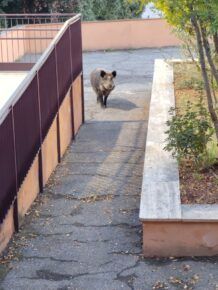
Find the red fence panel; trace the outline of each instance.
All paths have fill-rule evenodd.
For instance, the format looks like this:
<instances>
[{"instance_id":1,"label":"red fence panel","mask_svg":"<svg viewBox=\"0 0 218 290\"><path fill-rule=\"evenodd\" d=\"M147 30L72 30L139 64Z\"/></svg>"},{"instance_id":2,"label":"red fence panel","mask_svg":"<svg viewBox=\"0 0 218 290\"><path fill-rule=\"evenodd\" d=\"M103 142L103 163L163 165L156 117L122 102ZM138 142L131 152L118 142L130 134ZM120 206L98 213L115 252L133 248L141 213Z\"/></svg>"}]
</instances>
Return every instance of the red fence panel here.
<instances>
[{"instance_id":1,"label":"red fence panel","mask_svg":"<svg viewBox=\"0 0 218 290\"><path fill-rule=\"evenodd\" d=\"M14 118L15 136L15 143L17 163L18 181L18 189L23 181L37 153L40 148L41 143L40 132L40 119L39 110L38 89L37 78L36 75L22 96L14 106L13 111Z\"/></svg>"},{"instance_id":2,"label":"red fence panel","mask_svg":"<svg viewBox=\"0 0 218 290\"><path fill-rule=\"evenodd\" d=\"M73 79L74 81L77 77L82 71L82 44L81 25L81 20L78 20L70 26L70 30L71 46L71 51L72 65L72 69Z\"/></svg>"},{"instance_id":3,"label":"red fence panel","mask_svg":"<svg viewBox=\"0 0 218 290\"><path fill-rule=\"evenodd\" d=\"M58 102L57 80L56 65L56 61L55 50L53 50L41 68L38 73L39 91L40 103L41 113L42 135L42 139L44 140L56 114L57 114L59 105Z\"/></svg>"},{"instance_id":4,"label":"red fence panel","mask_svg":"<svg viewBox=\"0 0 218 290\"><path fill-rule=\"evenodd\" d=\"M58 81L59 99L60 105L64 98L72 82L71 69L71 49L70 40L69 27L65 32L56 46L57 67Z\"/></svg>"},{"instance_id":5,"label":"red fence panel","mask_svg":"<svg viewBox=\"0 0 218 290\"><path fill-rule=\"evenodd\" d=\"M12 111L10 111L6 118L0 126L0 223L2 222L16 195L16 179L15 160L14 147L13 130Z\"/></svg>"}]
</instances>

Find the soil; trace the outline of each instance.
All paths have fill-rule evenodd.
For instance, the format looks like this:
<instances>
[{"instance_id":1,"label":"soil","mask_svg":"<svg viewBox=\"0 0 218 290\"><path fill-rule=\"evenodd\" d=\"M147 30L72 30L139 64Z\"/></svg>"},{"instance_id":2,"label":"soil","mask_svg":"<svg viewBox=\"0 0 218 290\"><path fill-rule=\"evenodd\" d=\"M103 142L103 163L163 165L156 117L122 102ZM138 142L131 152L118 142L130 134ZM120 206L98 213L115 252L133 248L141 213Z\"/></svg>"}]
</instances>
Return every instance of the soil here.
<instances>
[{"instance_id":1,"label":"soil","mask_svg":"<svg viewBox=\"0 0 218 290\"><path fill-rule=\"evenodd\" d=\"M194 168L185 164L181 164L179 168L180 182L181 202L184 204L211 204L218 203L218 163L217 163L203 169L203 170L197 172ZM176 107L179 107L180 109L189 101L194 103L198 101L199 97L203 94L205 99L205 105L206 103L206 97L203 90L203 84L201 80L201 76L195 65L190 63L184 64L174 64L174 79L175 87ZM217 151L217 158L218 156L218 149Z\"/></svg>"},{"instance_id":2,"label":"soil","mask_svg":"<svg viewBox=\"0 0 218 290\"><path fill-rule=\"evenodd\" d=\"M208 168L202 172L197 172L191 168L186 167L181 165L179 169L180 178L180 182L181 202L184 204L191 204L195 203L200 204L211 204L218 203L218 165L216 165L212 168Z\"/></svg>"}]
</instances>

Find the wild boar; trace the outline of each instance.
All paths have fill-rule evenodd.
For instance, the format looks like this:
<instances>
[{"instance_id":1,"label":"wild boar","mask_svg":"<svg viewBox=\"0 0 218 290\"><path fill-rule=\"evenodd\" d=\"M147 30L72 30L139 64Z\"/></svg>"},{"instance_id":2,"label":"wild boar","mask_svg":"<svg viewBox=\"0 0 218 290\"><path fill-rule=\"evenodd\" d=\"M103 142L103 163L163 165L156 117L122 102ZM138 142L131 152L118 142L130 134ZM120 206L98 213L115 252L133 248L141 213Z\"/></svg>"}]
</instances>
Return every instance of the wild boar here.
<instances>
[{"instance_id":1,"label":"wild boar","mask_svg":"<svg viewBox=\"0 0 218 290\"><path fill-rule=\"evenodd\" d=\"M115 78L117 74L116 71L108 72L102 69L95 69L95 70L91 72L90 79L92 87L95 92L97 96L97 102L101 104L101 107L107 107L107 99L112 90L115 88L114 79Z\"/></svg>"}]
</instances>

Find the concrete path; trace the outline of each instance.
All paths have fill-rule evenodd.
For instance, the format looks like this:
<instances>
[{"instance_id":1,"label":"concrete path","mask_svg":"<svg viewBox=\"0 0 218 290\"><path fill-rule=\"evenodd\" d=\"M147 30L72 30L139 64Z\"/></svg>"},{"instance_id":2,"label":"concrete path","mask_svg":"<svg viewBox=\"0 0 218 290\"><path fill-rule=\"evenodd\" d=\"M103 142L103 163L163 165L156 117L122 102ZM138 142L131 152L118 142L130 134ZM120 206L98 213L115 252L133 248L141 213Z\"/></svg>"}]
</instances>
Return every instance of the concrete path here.
<instances>
[{"instance_id":1,"label":"concrete path","mask_svg":"<svg viewBox=\"0 0 218 290\"><path fill-rule=\"evenodd\" d=\"M178 49L167 48L162 50L152 49L134 51L98 53L88 53L84 55L86 119L86 123L80 130L75 142L71 145L62 162L51 179L43 194L39 198L27 218L25 224L10 246L9 251L11 263L0 266L0 271L2 278L1 289L9 290L20 289L42 290L47 289L68 290L106 290L133 289L137 290L168 289L190 289L213 290L218 289L218 267L216 258L206 259L144 259L141 254L141 226L138 218L147 120L149 99L151 89L154 59L164 57L178 57ZM108 100L108 109L104 110L97 106L95 96L91 90L88 78L90 71L96 67L118 70L117 87Z\"/></svg>"}]
</instances>

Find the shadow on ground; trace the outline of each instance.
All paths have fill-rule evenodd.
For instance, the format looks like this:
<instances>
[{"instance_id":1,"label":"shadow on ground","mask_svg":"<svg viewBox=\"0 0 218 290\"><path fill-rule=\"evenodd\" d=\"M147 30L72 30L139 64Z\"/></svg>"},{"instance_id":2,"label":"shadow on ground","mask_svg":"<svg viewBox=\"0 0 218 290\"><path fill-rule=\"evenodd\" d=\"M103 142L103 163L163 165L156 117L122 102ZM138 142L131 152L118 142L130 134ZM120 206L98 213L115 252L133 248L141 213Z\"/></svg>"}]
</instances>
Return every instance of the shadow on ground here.
<instances>
[{"instance_id":1,"label":"shadow on ground","mask_svg":"<svg viewBox=\"0 0 218 290\"><path fill-rule=\"evenodd\" d=\"M116 98L115 100L115 98L108 101L108 108L112 108L120 110L129 111L133 110L134 109L138 107L134 104L136 103L131 102L128 100L120 98Z\"/></svg>"}]
</instances>

